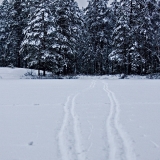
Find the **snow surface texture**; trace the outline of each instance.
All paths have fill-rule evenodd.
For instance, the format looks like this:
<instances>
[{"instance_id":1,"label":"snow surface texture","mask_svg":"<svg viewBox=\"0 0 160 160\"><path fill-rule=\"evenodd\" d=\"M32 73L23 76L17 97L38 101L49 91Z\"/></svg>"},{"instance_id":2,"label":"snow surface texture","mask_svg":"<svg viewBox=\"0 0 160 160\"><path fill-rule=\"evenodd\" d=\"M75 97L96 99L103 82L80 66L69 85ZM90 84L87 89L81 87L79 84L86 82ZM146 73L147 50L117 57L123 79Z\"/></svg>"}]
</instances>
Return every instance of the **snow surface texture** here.
<instances>
[{"instance_id":1,"label":"snow surface texture","mask_svg":"<svg viewBox=\"0 0 160 160\"><path fill-rule=\"evenodd\" d=\"M4 67L0 67L0 79L22 79L31 78L31 77L36 75L38 74L36 70L27 69L21 68L16 68Z\"/></svg>"},{"instance_id":2,"label":"snow surface texture","mask_svg":"<svg viewBox=\"0 0 160 160\"><path fill-rule=\"evenodd\" d=\"M160 118L159 114L160 110L160 80L128 80L88 79L64 80L29 80L7 79L9 80L0 79L0 95L1 99L0 104L0 160L76 160L160 160ZM17 71L17 76L21 74Z\"/></svg>"},{"instance_id":3,"label":"snow surface texture","mask_svg":"<svg viewBox=\"0 0 160 160\"><path fill-rule=\"evenodd\" d=\"M38 76L38 72L37 70L21 68L16 68L4 67L0 67L0 79L41 79L39 78L44 79L50 79L57 78L57 77L52 75L52 73L46 72L46 77L41 76L41 77ZM96 76L86 76L81 75L77 76L69 76L61 77L59 78L66 79L120 79L121 75L112 75ZM146 76L130 75L132 76L128 76L125 78L130 79L146 79ZM41 74L43 74L43 71L41 71ZM151 78L149 77L148 77L149 79ZM154 77L153 78L154 80Z\"/></svg>"}]
</instances>

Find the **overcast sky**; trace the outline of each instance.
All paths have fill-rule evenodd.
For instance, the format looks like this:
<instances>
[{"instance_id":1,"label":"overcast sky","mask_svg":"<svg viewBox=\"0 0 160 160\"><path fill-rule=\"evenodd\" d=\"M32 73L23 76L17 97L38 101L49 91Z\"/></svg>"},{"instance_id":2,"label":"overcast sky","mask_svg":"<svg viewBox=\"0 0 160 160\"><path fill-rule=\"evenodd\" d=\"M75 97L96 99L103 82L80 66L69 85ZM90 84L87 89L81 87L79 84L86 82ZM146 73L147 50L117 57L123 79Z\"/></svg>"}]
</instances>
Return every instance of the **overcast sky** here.
<instances>
[{"instance_id":1,"label":"overcast sky","mask_svg":"<svg viewBox=\"0 0 160 160\"><path fill-rule=\"evenodd\" d=\"M88 6L87 5L87 0L77 0L78 3L80 8ZM0 4L2 1L4 0L0 0ZM110 3L112 0L109 0Z\"/></svg>"},{"instance_id":2,"label":"overcast sky","mask_svg":"<svg viewBox=\"0 0 160 160\"><path fill-rule=\"evenodd\" d=\"M77 0L78 4L80 8L88 6L87 5L87 0Z\"/></svg>"},{"instance_id":3,"label":"overcast sky","mask_svg":"<svg viewBox=\"0 0 160 160\"><path fill-rule=\"evenodd\" d=\"M87 4L87 0L76 0L78 3L80 8L85 7L86 7L88 3ZM110 4L112 0L109 0L109 2Z\"/></svg>"}]
</instances>

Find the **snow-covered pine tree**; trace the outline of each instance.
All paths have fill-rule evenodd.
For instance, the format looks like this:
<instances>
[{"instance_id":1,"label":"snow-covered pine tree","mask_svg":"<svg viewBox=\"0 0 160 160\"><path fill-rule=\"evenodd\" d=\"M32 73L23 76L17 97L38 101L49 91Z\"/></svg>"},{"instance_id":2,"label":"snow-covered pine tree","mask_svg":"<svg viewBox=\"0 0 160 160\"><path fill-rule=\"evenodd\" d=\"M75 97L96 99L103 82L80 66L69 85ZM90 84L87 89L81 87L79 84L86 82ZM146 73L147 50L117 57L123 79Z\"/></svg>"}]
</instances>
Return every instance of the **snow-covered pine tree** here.
<instances>
[{"instance_id":1,"label":"snow-covered pine tree","mask_svg":"<svg viewBox=\"0 0 160 160\"><path fill-rule=\"evenodd\" d=\"M160 50L159 52L160 44L160 0L159 2L156 0L148 0L147 2L149 13L151 20L151 24L153 29L152 32L152 52L150 61L151 65L150 70L151 73L155 72L159 72L160 70Z\"/></svg>"},{"instance_id":2,"label":"snow-covered pine tree","mask_svg":"<svg viewBox=\"0 0 160 160\"><path fill-rule=\"evenodd\" d=\"M113 0L113 3L112 1L110 9L112 14L111 13L112 17L112 20L114 24L111 24L114 26L116 24L119 12L119 8L120 10L119 5L120 5L118 1L117 0Z\"/></svg>"},{"instance_id":3,"label":"snow-covered pine tree","mask_svg":"<svg viewBox=\"0 0 160 160\"><path fill-rule=\"evenodd\" d=\"M26 0L13 0L10 2L11 6L9 20L8 19L9 27L9 31L10 31L8 39L9 40L8 43L10 54L12 54L14 61L13 65L17 67L22 67L23 65L22 58L19 51L20 51L20 46L24 36L22 31L26 26L27 16L28 16L26 12L27 7L26 4Z\"/></svg>"},{"instance_id":4,"label":"snow-covered pine tree","mask_svg":"<svg viewBox=\"0 0 160 160\"><path fill-rule=\"evenodd\" d=\"M76 44L77 48L76 60L77 62L77 69L78 73L87 74L88 74L88 65L87 67L88 61L87 63L88 57L85 55L89 55L87 54L88 48L88 46L86 42L86 38L88 34L86 30L84 19L84 9L82 9L81 12L82 22L83 20L80 30L79 39L77 45Z\"/></svg>"},{"instance_id":5,"label":"snow-covered pine tree","mask_svg":"<svg viewBox=\"0 0 160 160\"><path fill-rule=\"evenodd\" d=\"M113 0L113 3L112 1L110 9L111 15L111 27L112 29L110 33L111 35L111 39L110 44L111 42L111 47L110 54L113 50L115 49L113 41L113 33L116 26L118 20L117 20L119 16L119 12L120 14L119 9L120 9L119 4L120 6L119 1L115 0ZM117 62L115 61L117 60L111 59L109 54L108 58L109 64L109 73L113 74L115 71L114 65L115 67Z\"/></svg>"},{"instance_id":6,"label":"snow-covered pine tree","mask_svg":"<svg viewBox=\"0 0 160 160\"><path fill-rule=\"evenodd\" d=\"M156 65L156 72L160 72L160 1L158 0L157 4L156 15L157 16L156 20L157 18L156 22L157 20L156 26L157 26L155 30L155 37L154 35L155 40L154 38L155 46L156 50L155 55L157 57L158 61Z\"/></svg>"},{"instance_id":7,"label":"snow-covered pine tree","mask_svg":"<svg viewBox=\"0 0 160 160\"><path fill-rule=\"evenodd\" d=\"M150 70L151 66L150 59L151 59L153 47L152 43L153 37L153 33L152 35L153 30L148 8L147 3L145 0L121 0L120 3L119 8L119 12L116 25L113 34L113 43L114 49L110 55L111 60L118 62L116 66L114 65L115 70L119 72L123 72L127 74L134 73L145 73Z\"/></svg>"},{"instance_id":8,"label":"snow-covered pine tree","mask_svg":"<svg viewBox=\"0 0 160 160\"><path fill-rule=\"evenodd\" d=\"M91 1L88 1L88 5L87 8L84 9L84 13L85 13L83 17L84 17L84 27L82 39L83 40L82 43L86 45L82 46L85 47L82 53L82 62L80 63L84 64L82 66L82 72L83 72L88 75L89 74L94 74L94 53L92 52L93 50L92 51L93 46L91 41L89 30L87 27L89 24L91 18L93 18L92 11ZM84 40L83 38L84 36Z\"/></svg>"},{"instance_id":9,"label":"snow-covered pine tree","mask_svg":"<svg viewBox=\"0 0 160 160\"><path fill-rule=\"evenodd\" d=\"M72 73L76 73L77 64L76 59L77 61L77 46L76 48L79 38L80 30L82 23L80 11L77 2L74 1L76 0L55 0L54 2L56 10L55 16L56 28L56 34L55 41L56 39L56 44L55 48L58 53L63 56L63 73L65 74Z\"/></svg>"},{"instance_id":10,"label":"snow-covered pine tree","mask_svg":"<svg viewBox=\"0 0 160 160\"><path fill-rule=\"evenodd\" d=\"M4 0L0 6L0 66L6 67L7 66L13 63L14 60L12 56L9 51L9 44L8 46L9 36L10 31L9 28L9 15L10 7L11 7L8 1L9 0Z\"/></svg>"},{"instance_id":11,"label":"snow-covered pine tree","mask_svg":"<svg viewBox=\"0 0 160 160\"><path fill-rule=\"evenodd\" d=\"M128 50L128 54L126 58L127 58L127 64L126 73L129 74L133 73L137 73L138 68L141 62L141 58L137 48L137 40L135 35L136 35L137 24L136 21L138 14L137 16L137 12L136 8L137 4L135 0L130 0L128 5L129 9L128 13L129 15L129 23L128 21L130 30L129 33L129 41Z\"/></svg>"},{"instance_id":12,"label":"snow-covered pine tree","mask_svg":"<svg viewBox=\"0 0 160 160\"><path fill-rule=\"evenodd\" d=\"M71 15L71 32L72 38L70 39L72 47L73 53L73 62L71 63L72 67L72 70L74 74L77 74L78 64L79 59L81 58L80 56L80 52L79 52L81 47L80 44L82 36L81 37L84 23L83 18L83 14L79 7L78 6L77 2L74 0L72 0L71 3L71 9L70 9L72 14Z\"/></svg>"},{"instance_id":13,"label":"snow-covered pine tree","mask_svg":"<svg viewBox=\"0 0 160 160\"><path fill-rule=\"evenodd\" d=\"M141 59L140 62L139 66L137 71L138 71L139 74L144 74L150 72L151 66L150 60L151 60L153 46L152 43L152 35L153 31L150 14L149 15L149 10L147 5L147 1L145 0L136 0L136 7L135 5L136 12L135 10L136 16L136 28L134 34L136 37L137 47L137 51L139 54Z\"/></svg>"},{"instance_id":14,"label":"snow-covered pine tree","mask_svg":"<svg viewBox=\"0 0 160 160\"><path fill-rule=\"evenodd\" d=\"M111 28L109 16L109 8L107 7L108 1L109 0L90 0L86 9L86 13L85 18L86 28L87 34L88 34L86 43L88 44L88 51L86 55L87 59L87 64L89 71L90 74L103 74L107 72L107 64L106 64L108 57L108 53L107 55L110 45L109 47L110 33L110 28Z\"/></svg>"},{"instance_id":15,"label":"snow-covered pine tree","mask_svg":"<svg viewBox=\"0 0 160 160\"><path fill-rule=\"evenodd\" d=\"M130 30L129 23L129 5L128 0L120 0L120 2L118 6L118 11L120 12L116 15L118 16L116 19L116 25L115 25L112 37L113 39L113 50L110 54L109 56L111 60L111 61L115 62L112 64L114 64L112 69L113 73L124 73L128 72L126 70L127 64L130 62L127 62L127 57L129 53L129 34Z\"/></svg>"},{"instance_id":16,"label":"snow-covered pine tree","mask_svg":"<svg viewBox=\"0 0 160 160\"><path fill-rule=\"evenodd\" d=\"M55 35L54 18L51 12L49 7L51 2L48 0L41 0L34 3L34 9L35 7L34 14L32 9L29 15L29 19L27 27L25 28L23 32L25 36L21 45L21 53L25 55L25 59L27 62L29 67L32 67L38 69L38 73L40 76L40 70L43 70L43 74L45 77L45 71L51 71L54 73L60 72L61 71L61 67L59 63L61 62L62 58L62 56L56 52L54 48L55 46L55 40L54 42ZM33 5L32 8L33 10Z\"/></svg>"},{"instance_id":17,"label":"snow-covered pine tree","mask_svg":"<svg viewBox=\"0 0 160 160\"><path fill-rule=\"evenodd\" d=\"M128 49L128 53L126 59L127 64L126 67L126 74L132 74L130 73L137 74L139 72L139 68L141 64L142 61L141 56L138 49L138 42L136 34L137 36L137 28L139 28L137 24L137 20L139 15L137 13L137 5L138 5L136 1L137 0L129 0L128 3L128 15L129 19L128 24L130 29L128 35L129 40Z\"/></svg>"}]
</instances>

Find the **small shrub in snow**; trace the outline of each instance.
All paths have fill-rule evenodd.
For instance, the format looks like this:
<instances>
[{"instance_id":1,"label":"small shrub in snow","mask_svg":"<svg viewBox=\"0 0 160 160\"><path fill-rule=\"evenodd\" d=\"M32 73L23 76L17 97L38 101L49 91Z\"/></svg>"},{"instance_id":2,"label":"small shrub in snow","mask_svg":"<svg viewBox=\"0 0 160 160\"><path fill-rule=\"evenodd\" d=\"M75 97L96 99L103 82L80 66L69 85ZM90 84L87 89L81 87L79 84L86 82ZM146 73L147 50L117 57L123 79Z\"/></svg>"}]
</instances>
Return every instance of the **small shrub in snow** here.
<instances>
[{"instance_id":1,"label":"small shrub in snow","mask_svg":"<svg viewBox=\"0 0 160 160\"><path fill-rule=\"evenodd\" d=\"M124 79L127 78L127 75L123 73L120 75L120 79Z\"/></svg>"},{"instance_id":2,"label":"small shrub in snow","mask_svg":"<svg viewBox=\"0 0 160 160\"><path fill-rule=\"evenodd\" d=\"M146 76L146 78L151 79L160 79L160 73L152 73L154 74L150 74Z\"/></svg>"}]
</instances>

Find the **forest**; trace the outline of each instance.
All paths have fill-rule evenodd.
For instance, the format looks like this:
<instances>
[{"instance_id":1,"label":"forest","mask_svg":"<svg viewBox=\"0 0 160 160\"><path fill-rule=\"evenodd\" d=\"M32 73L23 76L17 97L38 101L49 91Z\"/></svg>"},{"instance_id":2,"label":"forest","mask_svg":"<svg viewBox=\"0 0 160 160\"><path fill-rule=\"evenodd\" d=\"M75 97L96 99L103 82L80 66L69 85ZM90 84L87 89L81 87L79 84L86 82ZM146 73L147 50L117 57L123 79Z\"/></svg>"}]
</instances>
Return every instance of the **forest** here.
<instances>
[{"instance_id":1,"label":"forest","mask_svg":"<svg viewBox=\"0 0 160 160\"><path fill-rule=\"evenodd\" d=\"M0 67L12 67L38 69L38 71L43 70L43 76L45 76L46 72L51 72L55 75L75 75L79 74L90 75L119 74L123 73L127 75L134 74L143 75L160 72L160 0L114 0L111 5L108 5L108 0L89 0L86 8L80 9L76 1L74 0L4 0L0 6Z\"/></svg>"}]
</instances>

